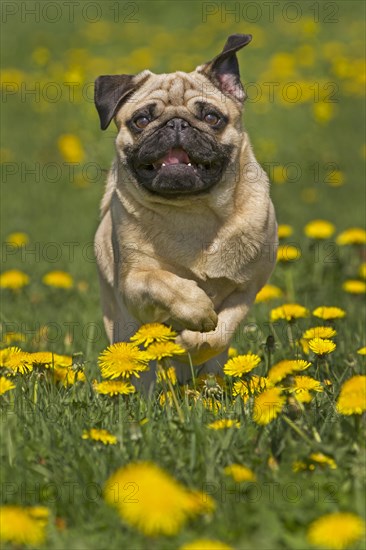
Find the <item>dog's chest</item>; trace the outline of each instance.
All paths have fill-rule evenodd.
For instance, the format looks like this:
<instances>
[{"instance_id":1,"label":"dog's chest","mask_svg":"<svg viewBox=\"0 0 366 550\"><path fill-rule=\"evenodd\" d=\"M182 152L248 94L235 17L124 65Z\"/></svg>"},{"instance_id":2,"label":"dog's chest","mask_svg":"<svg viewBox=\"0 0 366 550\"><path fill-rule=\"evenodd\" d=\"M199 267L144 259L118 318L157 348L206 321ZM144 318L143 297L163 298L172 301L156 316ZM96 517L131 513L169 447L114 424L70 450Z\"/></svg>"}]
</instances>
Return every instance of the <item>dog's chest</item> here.
<instances>
[{"instance_id":1,"label":"dog's chest","mask_svg":"<svg viewBox=\"0 0 366 550\"><path fill-rule=\"evenodd\" d=\"M236 286L247 282L250 275L247 268L252 259L253 250L244 234L225 235L225 231L220 232L216 228L211 226L207 220L201 220L190 227L179 230L173 227L159 231L155 235L150 233L147 245L154 254L159 258L163 265L167 264L195 279L203 286L211 285L228 286L229 282Z\"/></svg>"}]
</instances>

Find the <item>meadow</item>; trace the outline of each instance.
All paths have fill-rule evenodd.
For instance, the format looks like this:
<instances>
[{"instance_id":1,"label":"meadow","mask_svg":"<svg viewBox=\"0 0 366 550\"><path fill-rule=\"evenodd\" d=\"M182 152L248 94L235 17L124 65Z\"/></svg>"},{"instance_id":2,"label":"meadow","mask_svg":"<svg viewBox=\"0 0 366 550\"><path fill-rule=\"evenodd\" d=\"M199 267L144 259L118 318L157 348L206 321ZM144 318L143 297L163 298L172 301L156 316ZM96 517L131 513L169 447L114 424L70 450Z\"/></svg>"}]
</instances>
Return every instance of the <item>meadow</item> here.
<instances>
[{"instance_id":1,"label":"meadow","mask_svg":"<svg viewBox=\"0 0 366 550\"><path fill-rule=\"evenodd\" d=\"M0 395L1 416L1 488L0 533L2 548L174 550L285 550L365 548L365 313L366 243L364 199L364 63L360 52L364 51L363 4L357 1L264 3L256 2L105 2L45 2L2 2L2 60L1 227L2 261L0 278L1 302ZM178 387L170 362L179 351L174 346L174 335L165 327L146 327L127 347L109 350L103 328L93 244L106 173L113 158L114 126L102 133L93 103L93 80L100 74L135 73L149 67L153 72L187 71L218 54L229 33L251 33L254 41L238 55L242 79L248 93L243 119L257 157L269 175L279 226L280 247L276 269L233 342L223 378L194 379L189 387ZM158 359L160 378L150 399L132 390L131 377Z\"/></svg>"}]
</instances>

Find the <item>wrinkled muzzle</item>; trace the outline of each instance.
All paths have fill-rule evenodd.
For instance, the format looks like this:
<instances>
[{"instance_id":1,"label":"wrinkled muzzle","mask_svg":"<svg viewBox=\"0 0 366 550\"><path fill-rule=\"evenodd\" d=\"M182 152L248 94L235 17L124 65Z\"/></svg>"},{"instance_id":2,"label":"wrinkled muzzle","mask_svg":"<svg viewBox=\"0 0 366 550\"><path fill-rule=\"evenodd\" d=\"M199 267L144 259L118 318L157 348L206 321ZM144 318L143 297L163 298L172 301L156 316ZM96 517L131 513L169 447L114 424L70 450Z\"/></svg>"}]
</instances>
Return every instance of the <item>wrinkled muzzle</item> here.
<instances>
[{"instance_id":1,"label":"wrinkled muzzle","mask_svg":"<svg viewBox=\"0 0 366 550\"><path fill-rule=\"evenodd\" d=\"M185 119L173 118L164 125L156 130L140 143L126 152L127 162L136 179L140 185L152 192L166 196L173 195L183 195L200 193L208 190L222 179L223 174L230 160L231 147L219 144L215 138L193 127Z\"/></svg>"}]
</instances>

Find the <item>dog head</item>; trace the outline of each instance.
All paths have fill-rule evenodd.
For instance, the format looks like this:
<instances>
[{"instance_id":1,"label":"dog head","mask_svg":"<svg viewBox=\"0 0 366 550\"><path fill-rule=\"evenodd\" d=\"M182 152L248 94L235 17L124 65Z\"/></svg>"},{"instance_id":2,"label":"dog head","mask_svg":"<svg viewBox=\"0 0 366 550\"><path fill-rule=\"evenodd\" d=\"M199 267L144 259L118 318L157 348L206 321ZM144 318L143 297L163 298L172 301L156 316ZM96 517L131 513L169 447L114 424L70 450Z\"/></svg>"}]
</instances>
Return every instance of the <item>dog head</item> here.
<instances>
[{"instance_id":1,"label":"dog head","mask_svg":"<svg viewBox=\"0 0 366 550\"><path fill-rule=\"evenodd\" d=\"M120 161L132 175L133 184L144 192L155 194L165 198L171 198L204 193L223 180L230 163L234 161L241 141L241 111L245 95L240 80L239 69L236 52L251 42L251 35L237 35L229 37L221 53L212 60L198 67L191 73L179 72L157 75L147 70L135 75L107 75L98 77L95 83L95 104L100 117L101 127L104 131L114 117L118 130L116 145Z\"/></svg>"}]
</instances>

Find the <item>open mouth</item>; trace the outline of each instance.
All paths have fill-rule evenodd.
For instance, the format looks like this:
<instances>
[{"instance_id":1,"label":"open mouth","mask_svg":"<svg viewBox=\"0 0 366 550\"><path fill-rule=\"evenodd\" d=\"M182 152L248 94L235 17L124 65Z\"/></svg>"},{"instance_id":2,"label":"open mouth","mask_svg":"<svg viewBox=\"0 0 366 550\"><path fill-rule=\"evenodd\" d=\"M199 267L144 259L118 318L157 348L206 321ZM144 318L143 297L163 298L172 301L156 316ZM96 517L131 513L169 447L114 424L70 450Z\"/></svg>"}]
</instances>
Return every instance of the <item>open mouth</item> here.
<instances>
[{"instance_id":1,"label":"open mouth","mask_svg":"<svg viewBox=\"0 0 366 550\"><path fill-rule=\"evenodd\" d=\"M167 136L163 133L155 133L138 148L127 151L126 156L138 184L153 193L167 197L182 195L197 194L206 192L214 185L221 181L229 160L230 152L224 148L197 134L183 135L184 143L178 143L174 136Z\"/></svg>"},{"instance_id":2,"label":"open mouth","mask_svg":"<svg viewBox=\"0 0 366 550\"><path fill-rule=\"evenodd\" d=\"M213 163L198 162L191 158L185 150L181 148L172 148L164 156L149 164L145 164L140 167L143 169L152 172L157 172L169 168L180 168L183 166L190 168L196 172L199 171L208 171L219 167Z\"/></svg>"}]
</instances>

